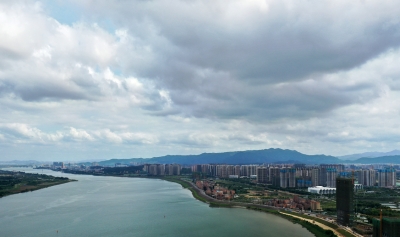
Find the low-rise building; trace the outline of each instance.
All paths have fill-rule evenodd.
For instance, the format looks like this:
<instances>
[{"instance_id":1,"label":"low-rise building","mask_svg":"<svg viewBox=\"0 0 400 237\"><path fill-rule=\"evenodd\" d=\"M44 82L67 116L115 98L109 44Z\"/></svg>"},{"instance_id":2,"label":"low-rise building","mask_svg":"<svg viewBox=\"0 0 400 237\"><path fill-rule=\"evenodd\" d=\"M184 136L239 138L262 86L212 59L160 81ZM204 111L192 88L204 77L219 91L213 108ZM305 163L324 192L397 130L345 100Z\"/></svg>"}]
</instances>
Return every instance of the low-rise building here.
<instances>
[{"instance_id":1,"label":"low-rise building","mask_svg":"<svg viewBox=\"0 0 400 237\"><path fill-rule=\"evenodd\" d=\"M317 186L315 187L310 187L308 188L308 192L313 193L324 195L322 194L335 194L336 192L336 188L325 187L321 186Z\"/></svg>"}]
</instances>

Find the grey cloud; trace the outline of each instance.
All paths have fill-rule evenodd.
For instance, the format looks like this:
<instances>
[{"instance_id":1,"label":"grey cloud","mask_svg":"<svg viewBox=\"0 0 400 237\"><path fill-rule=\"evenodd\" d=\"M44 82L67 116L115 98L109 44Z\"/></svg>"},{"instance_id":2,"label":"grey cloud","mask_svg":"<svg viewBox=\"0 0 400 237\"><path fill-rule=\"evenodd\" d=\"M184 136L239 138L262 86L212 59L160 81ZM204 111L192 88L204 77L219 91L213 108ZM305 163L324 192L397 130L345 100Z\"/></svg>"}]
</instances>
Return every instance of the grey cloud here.
<instances>
[{"instance_id":1,"label":"grey cloud","mask_svg":"<svg viewBox=\"0 0 400 237\"><path fill-rule=\"evenodd\" d=\"M53 83L49 81L34 80L33 77L31 83L26 82L21 84L15 77L13 80L9 80L0 78L0 83L3 79L4 82L0 84L0 94L7 95L14 95L19 97L26 101L54 100L67 99L78 100L87 99L91 97L85 94L85 92L77 90L77 88L69 88L67 85L58 83Z\"/></svg>"},{"instance_id":2,"label":"grey cloud","mask_svg":"<svg viewBox=\"0 0 400 237\"><path fill-rule=\"evenodd\" d=\"M210 9L220 4L209 2L203 5L196 1L193 5L180 1L174 1L166 7L165 2L146 2L140 1L115 4L108 2L99 5L96 9L103 14L112 15L119 26L130 27L131 33L140 38L148 39L148 43L156 52L161 62L171 67L158 66L147 71L138 70L144 76L172 76L183 83L191 78L181 79L179 75L183 73L176 67L179 63L192 65L196 68L209 68L219 71L229 71L237 78L245 80L254 80L259 83L269 83L284 80L298 80L310 74L321 72L330 72L349 69L359 65L390 48L399 46L400 38L399 23L385 24L393 19L393 15L386 15L382 13L380 21L360 21L360 17L368 17L368 12L362 12L340 19L342 11L346 7L334 9L320 9L323 13L317 13L311 8L295 7L294 12L287 11L286 7L277 2L271 1L269 12L265 14L257 14L247 22L237 26L231 26L223 20L224 9L219 9L214 13ZM142 31L143 24L151 28L155 28L158 34ZM314 18L308 17L308 14L315 14ZM161 45L157 38L164 39ZM187 11L178 11L179 7Z\"/></svg>"},{"instance_id":3,"label":"grey cloud","mask_svg":"<svg viewBox=\"0 0 400 237\"><path fill-rule=\"evenodd\" d=\"M380 96L380 88L373 82L369 83L363 82L352 85L346 85L340 86L327 82L315 80L303 82L280 85L259 86L255 87L243 85L239 82L235 85L228 85L222 84L223 80L218 80L222 83L217 87L197 88L197 91L191 90L180 93L172 93L171 98L182 111L197 117L206 117L232 119L236 118L240 118L257 122L261 122L285 118L295 120L323 116L335 109L356 103L365 103Z\"/></svg>"},{"instance_id":4,"label":"grey cloud","mask_svg":"<svg viewBox=\"0 0 400 237\"><path fill-rule=\"evenodd\" d=\"M167 1L141 1L119 2L101 1L93 8L93 1L82 1L81 5L88 6L87 11L99 17L106 15L119 27L128 29L128 33L134 40L135 47L128 47L123 57L125 61L134 60L121 66L126 73L153 80L157 88L169 90L174 109L180 109L182 114L189 116L217 118L242 118L258 121L283 118L304 119L317 116L323 116L335 109L357 103L364 103L379 96L379 87L372 83L363 85L359 83L339 89L324 81L324 75L354 69L390 49L400 47L399 15L391 9L398 7L398 3L394 1L383 4L365 3L362 7L356 3L342 3L328 6L313 1L303 4L295 4L292 9L280 1L268 1L268 11L260 13L255 5L254 10L237 9L237 16L229 18L228 11L232 10L225 3L217 1L200 2ZM316 82L310 88L291 85L278 89L276 85L282 83L296 83L304 81L312 77ZM142 65L136 55L140 52L146 63ZM147 110L162 110L162 108L151 104ZM240 22L240 14L250 14ZM375 9L372 19L370 9ZM169 114L163 112L154 114Z\"/></svg>"},{"instance_id":5,"label":"grey cloud","mask_svg":"<svg viewBox=\"0 0 400 237\"><path fill-rule=\"evenodd\" d=\"M59 157L100 156L106 158L120 155L125 157L207 152L275 147L290 148L309 153L328 153L356 150L367 145L381 149L379 142L394 147L399 145L397 132L392 133L393 127L399 127L399 85L400 41L398 1L373 2L345 1L338 0L334 3L317 1L298 2L294 1L191 1L164 0L154 1L104 1L78 0L75 7L87 6L86 10L75 11L83 14L80 21L69 25L61 24L41 10L33 10L33 2L22 1L16 11L4 10L9 16L10 29L20 29L20 34L4 34L0 39L0 110L5 113L0 118L0 124L20 123L9 127L0 127L0 145L10 144L8 154L25 150L34 153L41 145L52 144ZM116 29L102 27L105 18ZM39 150L38 155L48 154L47 150Z\"/></svg>"}]
</instances>

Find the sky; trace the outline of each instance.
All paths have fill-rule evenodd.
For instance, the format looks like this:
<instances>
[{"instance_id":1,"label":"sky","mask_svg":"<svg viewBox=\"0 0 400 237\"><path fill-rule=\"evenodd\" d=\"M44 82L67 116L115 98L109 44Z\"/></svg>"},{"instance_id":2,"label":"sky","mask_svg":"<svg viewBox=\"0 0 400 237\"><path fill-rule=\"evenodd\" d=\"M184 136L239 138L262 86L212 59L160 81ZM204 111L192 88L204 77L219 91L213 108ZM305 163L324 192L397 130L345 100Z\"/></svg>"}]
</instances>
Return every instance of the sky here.
<instances>
[{"instance_id":1,"label":"sky","mask_svg":"<svg viewBox=\"0 0 400 237\"><path fill-rule=\"evenodd\" d=\"M129 0L45 0L41 1L19 0L1 0L0 5L0 160L74 161L96 159L153 157L171 154L199 154L205 152L216 152L278 148L295 150L307 154L323 154L337 156L370 151L388 151L400 148L400 2L359 0L352 1L284 0Z\"/></svg>"}]
</instances>

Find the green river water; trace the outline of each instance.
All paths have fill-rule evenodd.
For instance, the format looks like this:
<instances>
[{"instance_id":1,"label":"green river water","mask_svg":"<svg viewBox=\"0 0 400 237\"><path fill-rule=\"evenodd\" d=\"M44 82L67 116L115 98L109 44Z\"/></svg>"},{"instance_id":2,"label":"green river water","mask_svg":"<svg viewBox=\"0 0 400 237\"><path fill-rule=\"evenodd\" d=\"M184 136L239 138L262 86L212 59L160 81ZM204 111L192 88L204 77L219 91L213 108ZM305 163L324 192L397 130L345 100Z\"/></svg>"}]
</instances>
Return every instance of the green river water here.
<instances>
[{"instance_id":1,"label":"green river water","mask_svg":"<svg viewBox=\"0 0 400 237\"><path fill-rule=\"evenodd\" d=\"M178 184L156 179L105 177L66 174L47 170L35 170L27 168L11 169L34 173L41 173L72 178L79 181L51 187L31 192L18 194L0 198L0 236L5 237L43 237L47 236L62 237L69 236L73 237L84 236L136 236L140 237L169 236L173 237L182 236L250 236L309 237L314 236L299 225L273 215L239 208L211 208L206 204L193 198L191 192L183 188Z\"/></svg>"}]
</instances>

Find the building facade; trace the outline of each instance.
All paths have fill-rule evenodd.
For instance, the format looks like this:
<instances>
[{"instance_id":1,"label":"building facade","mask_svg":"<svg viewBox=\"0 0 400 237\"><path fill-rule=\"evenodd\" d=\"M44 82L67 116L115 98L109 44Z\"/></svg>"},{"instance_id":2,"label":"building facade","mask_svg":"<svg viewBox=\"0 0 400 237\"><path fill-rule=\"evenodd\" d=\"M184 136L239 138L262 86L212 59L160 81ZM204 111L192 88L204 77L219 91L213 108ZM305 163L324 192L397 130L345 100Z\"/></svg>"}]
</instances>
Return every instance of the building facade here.
<instances>
[{"instance_id":1,"label":"building facade","mask_svg":"<svg viewBox=\"0 0 400 237\"><path fill-rule=\"evenodd\" d=\"M354 181L353 179L345 178L337 178L336 181L336 197L337 219L337 223L344 226L352 226L354 217Z\"/></svg>"},{"instance_id":2,"label":"building facade","mask_svg":"<svg viewBox=\"0 0 400 237\"><path fill-rule=\"evenodd\" d=\"M396 173L395 169L391 168L385 168L387 169L382 169L378 170L377 174L378 176L378 186L381 187L395 187L396 185Z\"/></svg>"},{"instance_id":3,"label":"building facade","mask_svg":"<svg viewBox=\"0 0 400 237\"><path fill-rule=\"evenodd\" d=\"M400 237L400 219L396 218L382 218L382 231L381 228L381 221L378 219L373 219L373 237Z\"/></svg>"},{"instance_id":4,"label":"building facade","mask_svg":"<svg viewBox=\"0 0 400 237\"><path fill-rule=\"evenodd\" d=\"M337 170L334 168L328 168L326 169L327 175L327 181L326 186L329 187L335 188L336 186Z\"/></svg>"},{"instance_id":5,"label":"building facade","mask_svg":"<svg viewBox=\"0 0 400 237\"><path fill-rule=\"evenodd\" d=\"M377 185L376 184L376 171L374 170L369 169L367 170L360 170L358 173L358 183L368 187Z\"/></svg>"},{"instance_id":6,"label":"building facade","mask_svg":"<svg viewBox=\"0 0 400 237\"><path fill-rule=\"evenodd\" d=\"M269 169L266 167L260 167L258 168L257 169L257 182L260 183L267 183L268 181L269 176L268 178Z\"/></svg>"}]
</instances>

